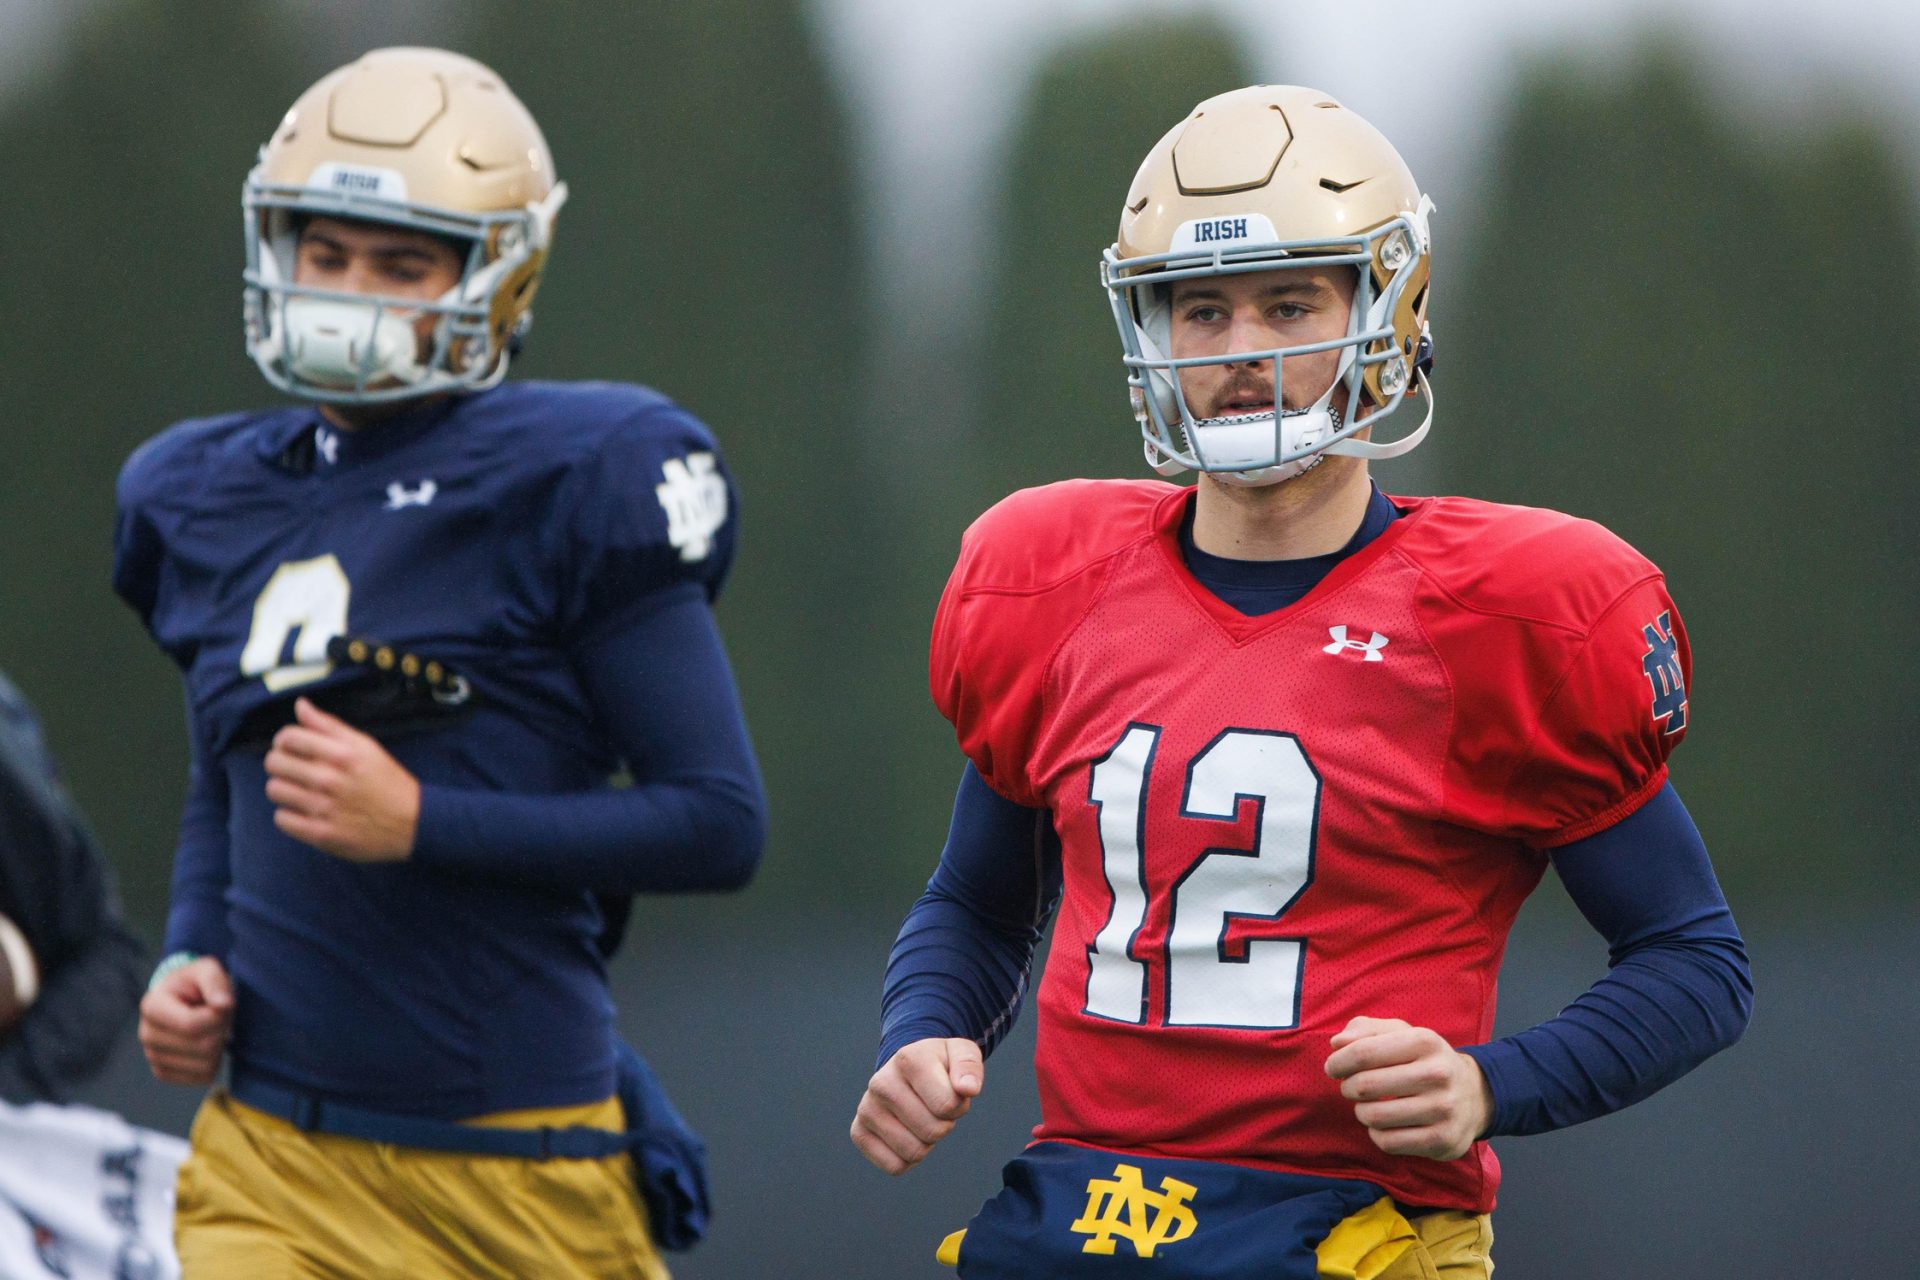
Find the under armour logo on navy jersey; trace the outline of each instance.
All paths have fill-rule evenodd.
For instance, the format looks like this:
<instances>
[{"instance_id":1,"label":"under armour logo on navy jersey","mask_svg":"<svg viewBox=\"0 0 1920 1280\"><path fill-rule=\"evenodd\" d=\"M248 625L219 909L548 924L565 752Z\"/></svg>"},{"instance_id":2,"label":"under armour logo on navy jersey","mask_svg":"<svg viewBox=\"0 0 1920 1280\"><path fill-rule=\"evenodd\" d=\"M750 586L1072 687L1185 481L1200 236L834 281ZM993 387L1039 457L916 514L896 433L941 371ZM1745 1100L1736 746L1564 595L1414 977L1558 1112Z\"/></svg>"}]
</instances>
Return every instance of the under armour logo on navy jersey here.
<instances>
[{"instance_id":1,"label":"under armour logo on navy jersey","mask_svg":"<svg viewBox=\"0 0 1920 1280\"><path fill-rule=\"evenodd\" d=\"M384 509L392 511L411 506L425 507L432 502L437 493L437 483L431 479L427 479L411 490L398 481L390 483L386 490L387 502Z\"/></svg>"},{"instance_id":2,"label":"under armour logo on navy jersey","mask_svg":"<svg viewBox=\"0 0 1920 1280\"><path fill-rule=\"evenodd\" d=\"M725 523L728 513L728 501L725 481L716 468L715 456L709 451L690 453L685 459L670 458L662 464L663 482L655 487L657 497L668 519L668 539L683 561L692 562L703 559L711 552L713 536Z\"/></svg>"},{"instance_id":3,"label":"under armour logo on navy jersey","mask_svg":"<svg viewBox=\"0 0 1920 1280\"><path fill-rule=\"evenodd\" d=\"M1643 636L1649 646L1641 664L1652 689L1652 715L1654 720L1666 720L1665 733L1670 735L1680 733L1686 726L1687 692L1679 659L1677 642L1671 630L1670 612L1663 611L1656 620L1643 625Z\"/></svg>"},{"instance_id":4,"label":"under armour logo on navy jersey","mask_svg":"<svg viewBox=\"0 0 1920 1280\"><path fill-rule=\"evenodd\" d=\"M1368 640L1349 639L1347 625L1336 625L1328 627L1332 642L1323 647L1322 652L1329 654L1338 654L1344 651L1352 650L1361 652L1364 661L1371 662L1385 661L1381 651L1389 642L1389 638L1376 631L1371 632Z\"/></svg>"},{"instance_id":5,"label":"under armour logo on navy jersey","mask_svg":"<svg viewBox=\"0 0 1920 1280\"><path fill-rule=\"evenodd\" d=\"M330 465L337 464L340 441L336 432L322 426L315 432L315 444L318 454Z\"/></svg>"}]
</instances>

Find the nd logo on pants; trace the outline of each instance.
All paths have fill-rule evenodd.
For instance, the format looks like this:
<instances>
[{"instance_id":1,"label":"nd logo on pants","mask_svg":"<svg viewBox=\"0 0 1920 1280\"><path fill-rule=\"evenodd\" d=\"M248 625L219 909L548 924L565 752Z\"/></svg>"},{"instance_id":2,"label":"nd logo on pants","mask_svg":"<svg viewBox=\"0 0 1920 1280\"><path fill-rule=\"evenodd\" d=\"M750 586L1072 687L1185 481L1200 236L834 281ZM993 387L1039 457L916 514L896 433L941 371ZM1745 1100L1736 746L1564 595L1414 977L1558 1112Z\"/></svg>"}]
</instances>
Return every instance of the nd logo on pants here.
<instances>
[{"instance_id":1,"label":"nd logo on pants","mask_svg":"<svg viewBox=\"0 0 1920 1280\"><path fill-rule=\"evenodd\" d=\"M1141 1158L1054 1142L1031 1147L1003 1170L1004 1188L969 1224L944 1242L938 1255L966 1280L1071 1280L1177 1274L1184 1280L1483 1280L1491 1274L1491 1228L1485 1216L1442 1210L1408 1218L1379 1187L1366 1182L1264 1172L1208 1162Z\"/></svg>"}]
</instances>

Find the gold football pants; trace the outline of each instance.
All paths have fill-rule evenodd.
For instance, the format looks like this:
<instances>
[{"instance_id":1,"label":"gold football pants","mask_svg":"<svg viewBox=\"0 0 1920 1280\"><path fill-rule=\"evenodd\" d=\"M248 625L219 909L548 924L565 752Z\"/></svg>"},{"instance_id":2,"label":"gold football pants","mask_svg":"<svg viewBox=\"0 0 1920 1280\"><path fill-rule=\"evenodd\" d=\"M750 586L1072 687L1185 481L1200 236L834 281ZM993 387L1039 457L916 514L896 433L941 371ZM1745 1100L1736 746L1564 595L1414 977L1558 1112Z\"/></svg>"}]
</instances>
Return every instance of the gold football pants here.
<instances>
[{"instance_id":1,"label":"gold football pants","mask_svg":"<svg viewBox=\"0 0 1920 1280\"><path fill-rule=\"evenodd\" d=\"M1494 1269L1490 1254L1493 1235L1489 1216L1448 1210L1431 1212L1411 1219L1419 1246L1409 1250L1380 1274L1379 1280L1487 1280Z\"/></svg>"},{"instance_id":2,"label":"gold football pants","mask_svg":"<svg viewBox=\"0 0 1920 1280\"><path fill-rule=\"evenodd\" d=\"M180 1169L175 1231L184 1280L520 1280L530 1277L590 1280L668 1280L668 1270L651 1242L629 1155L598 1160L532 1159L427 1151L304 1131L215 1091L201 1106L191 1131L191 1155ZM476 1118L474 1124L511 1128L582 1125L618 1131L624 1118L617 1098L582 1106L504 1112Z\"/></svg>"},{"instance_id":3,"label":"gold football pants","mask_svg":"<svg viewBox=\"0 0 1920 1280\"><path fill-rule=\"evenodd\" d=\"M1488 1280L1494 1267L1490 1257L1492 1231L1489 1216L1449 1210L1426 1212L1408 1220L1390 1200L1385 1198L1339 1223L1318 1250L1321 1280Z\"/></svg>"}]
</instances>

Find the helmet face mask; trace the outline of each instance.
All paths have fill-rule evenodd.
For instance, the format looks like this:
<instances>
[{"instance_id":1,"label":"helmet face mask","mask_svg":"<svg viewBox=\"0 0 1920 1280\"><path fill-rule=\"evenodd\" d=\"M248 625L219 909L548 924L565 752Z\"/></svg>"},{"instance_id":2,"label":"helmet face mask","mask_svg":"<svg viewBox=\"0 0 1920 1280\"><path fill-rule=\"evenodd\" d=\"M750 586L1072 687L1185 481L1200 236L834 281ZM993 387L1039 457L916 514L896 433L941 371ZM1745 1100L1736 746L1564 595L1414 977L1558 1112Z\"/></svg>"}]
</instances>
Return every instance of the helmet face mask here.
<instances>
[{"instance_id":1,"label":"helmet face mask","mask_svg":"<svg viewBox=\"0 0 1920 1280\"><path fill-rule=\"evenodd\" d=\"M1123 214L1119 239L1103 256L1101 276L1121 340L1129 390L1148 463L1165 476L1195 469L1237 486L1269 484L1301 474L1329 454L1377 458L1397 456L1419 444L1430 424L1432 404L1424 373L1430 350L1425 323L1431 201L1419 192L1390 146L1366 123L1310 89L1258 86L1210 99L1165 137L1141 167ZM1330 270L1351 272L1355 285L1344 334L1314 343L1186 357L1173 355L1171 295L1179 281L1269 273ZM1275 411L1208 418L1197 414L1180 376L1184 369L1271 361ZM1286 359L1338 350L1336 376L1310 405L1287 406L1283 382ZM1385 444L1358 437L1401 409L1409 394L1427 400L1427 419L1401 440Z\"/></svg>"},{"instance_id":2,"label":"helmet face mask","mask_svg":"<svg viewBox=\"0 0 1920 1280\"><path fill-rule=\"evenodd\" d=\"M515 341L524 333L566 186L553 180L551 161L536 123L493 73L477 62L435 49L379 49L322 80L299 99L265 147L243 190L245 243L244 314L248 353L273 386L302 398L333 403L378 403L443 392L483 390L504 379ZM295 282L299 229L314 216L385 225L428 234L464 246L460 281L437 299L423 300L322 288ZM435 316L429 340L415 341L414 319Z\"/></svg>"}]
</instances>

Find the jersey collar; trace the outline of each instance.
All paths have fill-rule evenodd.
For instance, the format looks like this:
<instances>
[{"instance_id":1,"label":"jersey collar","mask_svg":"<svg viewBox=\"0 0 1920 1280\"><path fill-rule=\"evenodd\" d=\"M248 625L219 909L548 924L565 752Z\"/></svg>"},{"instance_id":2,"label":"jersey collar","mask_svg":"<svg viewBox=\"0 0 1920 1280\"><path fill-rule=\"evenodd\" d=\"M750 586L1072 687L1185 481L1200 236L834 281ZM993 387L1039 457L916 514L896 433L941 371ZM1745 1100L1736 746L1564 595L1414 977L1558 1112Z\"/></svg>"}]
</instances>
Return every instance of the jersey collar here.
<instances>
[{"instance_id":1,"label":"jersey collar","mask_svg":"<svg viewBox=\"0 0 1920 1280\"><path fill-rule=\"evenodd\" d=\"M1402 514L1364 546L1339 562L1300 599L1280 609L1256 616L1246 616L1214 594L1193 575L1182 556L1179 529L1188 518L1196 495L1193 486L1183 486L1168 494L1153 511L1154 539L1164 566L1193 600L1236 644L1243 643L1291 619L1365 573L1418 521L1431 500L1387 495L1388 499Z\"/></svg>"},{"instance_id":2,"label":"jersey collar","mask_svg":"<svg viewBox=\"0 0 1920 1280\"><path fill-rule=\"evenodd\" d=\"M291 410L260 434L259 454L283 469L304 474L343 469L390 454L432 430L475 396L447 395L425 405L408 409L356 431L340 431L329 425L316 408L306 407ZM320 457L322 432L328 439L329 458Z\"/></svg>"}]
</instances>

